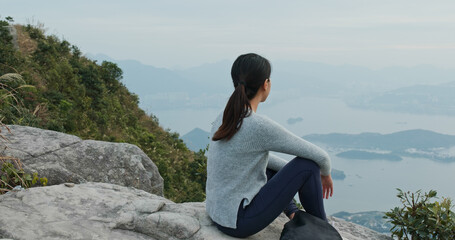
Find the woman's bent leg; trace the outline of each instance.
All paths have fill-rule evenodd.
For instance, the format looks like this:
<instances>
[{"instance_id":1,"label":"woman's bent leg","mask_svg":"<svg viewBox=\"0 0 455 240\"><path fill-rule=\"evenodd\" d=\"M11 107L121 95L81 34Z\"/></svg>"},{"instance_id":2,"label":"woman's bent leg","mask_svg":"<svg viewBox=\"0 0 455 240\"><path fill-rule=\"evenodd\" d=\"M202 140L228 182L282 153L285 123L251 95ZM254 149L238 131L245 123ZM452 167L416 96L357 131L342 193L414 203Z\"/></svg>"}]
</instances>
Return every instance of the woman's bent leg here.
<instances>
[{"instance_id":1,"label":"woman's bent leg","mask_svg":"<svg viewBox=\"0 0 455 240\"><path fill-rule=\"evenodd\" d=\"M299 210L294 201L294 199L293 198L283 211L287 217L290 217L291 215L292 214L298 211L300 211ZM266 170L267 180L269 181L277 172L277 171L267 168Z\"/></svg>"},{"instance_id":2,"label":"woman's bent leg","mask_svg":"<svg viewBox=\"0 0 455 240\"><path fill-rule=\"evenodd\" d=\"M322 183L321 184L320 168L315 164L317 163L311 162L317 170L316 171L299 190L299 198L302 205L306 212L307 212L326 221L327 221L326 215L323 202Z\"/></svg>"},{"instance_id":3,"label":"woman's bent leg","mask_svg":"<svg viewBox=\"0 0 455 240\"><path fill-rule=\"evenodd\" d=\"M297 192L299 192L300 201L307 212L322 219L326 220L322 196L322 186L320 180L320 170L316 163L310 160L301 158L295 158L287 164L272 178L264 185L256 196L246 208L242 208L243 202L241 204L238 211L237 228L235 229L227 228L217 225L221 231L229 235L237 237L246 237L255 234L270 224L278 216L294 197Z\"/></svg>"}]
</instances>

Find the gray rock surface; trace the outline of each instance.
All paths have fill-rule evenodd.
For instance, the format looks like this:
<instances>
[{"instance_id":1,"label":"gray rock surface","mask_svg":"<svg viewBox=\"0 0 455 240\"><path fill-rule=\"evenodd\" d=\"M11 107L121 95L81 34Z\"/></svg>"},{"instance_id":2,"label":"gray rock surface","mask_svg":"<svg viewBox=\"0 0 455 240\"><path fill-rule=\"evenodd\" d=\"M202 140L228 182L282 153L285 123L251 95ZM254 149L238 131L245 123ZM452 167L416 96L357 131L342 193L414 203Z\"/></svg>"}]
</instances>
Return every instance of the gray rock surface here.
<instances>
[{"instance_id":1,"label":"gray rock surface","mask_svg":"<svg viewBox=\"0 0 455 240\"><path fill-rule=\"evenodd\" d=\"M11 192L0 196L0 238L25 239L154 239L235 239L225 235L218 231L206 213L204 203L186 203L178 204L156 195L141 190L105 183L86 183L68 187L63 184L54 186L33 188L18 192ZM249 238L261 240L278 239L287 217L281 216L272 224L264 230Z\"/></svg>"},{"instance_id":2,"label":"gray rock surface","mask_svg":"<svg viewBox=\"0 0 455 240\"><path fill-rule=\"evenodd\" d=\"M343 238L343 239L356 240L364 240L368 239L368 240L372 239L377 240L392 240L392 237L377 232L368 228L349 222L346 221L342 219L334 217L330 216L332 217L328 217L329 221L329 223L333 226L339 231Z\"/></svg>"},{"instance_id":3,"label":"gray rock surface","mask_svg":"<svg viewBox=\"0 0 455 240\"><path fill-rule=\"evenodd\" d=\"M206 213L204 203L184 203L178 204L159 196L141 190L105 183L90 183L70 185L66 184L33 188L17 192L10 192L0 196L0 238L9 238L18 240L25 239L135 239L145 240L184 239L190 240L235 239L219 232ZM343 220L331 218L332 223L346 240L371 239L389 239L373 231L352 223L348 223ZM283 214L265 229L246 239L255 239L259 240L278 239L287 219Z\"/></svg>"},{"instance_id":4,"label":"gray rock surface","mask_svg":"<svg viewBox=\"0 0 455 240\"><path fill-rule=\"evenodd\" d=\"M16 157L20 159L24 165L25 170L31 172L37 171L39 175L47 177L49 181L49 185L53 185L68 182L78 183L91 182L101 182L112 183L123 186L129 186L144 190L148 192L163 196L163 180L156 166L152 161L141 149L134 145L125 143L115 143L91 140L83 140L76 136L53 131L30 127L14 125L7 125L11 130L11 134L4 130L2 134L9 139L8 148L4 150L0 149L0 155Z\"/></svg>"}]
</instances>

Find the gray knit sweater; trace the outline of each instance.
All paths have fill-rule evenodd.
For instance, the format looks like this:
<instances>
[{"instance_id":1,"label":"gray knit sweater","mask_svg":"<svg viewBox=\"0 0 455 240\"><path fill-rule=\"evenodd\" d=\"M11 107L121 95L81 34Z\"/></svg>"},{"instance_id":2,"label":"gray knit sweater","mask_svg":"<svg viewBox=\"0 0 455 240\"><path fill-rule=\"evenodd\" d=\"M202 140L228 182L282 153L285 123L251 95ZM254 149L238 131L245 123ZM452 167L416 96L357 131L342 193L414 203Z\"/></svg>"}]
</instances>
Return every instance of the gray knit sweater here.
<instances>
[{"instance_id":1,"label":"gray knit sweater","mask_svg":"<svg viewBox=\"0 0 455 240\"><path fill-rule=\"evenodd\" d=\"M327 153L322 149L290 132L275 122L262 115L251 112L250 116L244 119L241 128L229 141L223 140L210 142L207 158L206 208L209 215L216 223L229 228L236 228L237 214L240 203L244 199L244 207L246 207L267 181L266 172L266 167L279 171L287 162L279 157L269 154L269 151L281 152L310 159L316 162L320 167L322 175L329 175L331 170L330 159ZM222 114L220 114L212 125L211 136L217 131L222 122Z\"/></svg>"}]
</instances>

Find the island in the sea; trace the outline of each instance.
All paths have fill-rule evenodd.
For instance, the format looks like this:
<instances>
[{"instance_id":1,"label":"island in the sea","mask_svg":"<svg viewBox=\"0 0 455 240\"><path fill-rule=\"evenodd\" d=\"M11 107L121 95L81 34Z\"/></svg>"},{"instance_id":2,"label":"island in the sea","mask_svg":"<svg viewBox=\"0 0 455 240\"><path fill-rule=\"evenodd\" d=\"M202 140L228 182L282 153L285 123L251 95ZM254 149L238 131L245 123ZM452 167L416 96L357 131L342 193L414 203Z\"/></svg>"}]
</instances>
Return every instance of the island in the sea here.
<instances>
[{"instance_id":1,"label":"island in the sea","mask_svg":"<svg viewBox=\"0 0 455 240\"><path fill-rule=\"evenodd\" d=\"M455 136L433 132L426 130L416 129L397 132L389 134L370 133L352 134L330 133L332 134L315 134L304 136L304 139L317 144L321 144L330 148L340 157L353 159L374 160L378 160L383 159L393 161L400 161L402 157L422 158L434 161L443 162L455 162Z\"/></svg>"},{"instance_id":2,"label":"island in the sea","mask_svg":"<svg viewBox=\"0 0 455 240\"><path fill-rule=\"evenodd\" d=\"M336 155L336 156L349 159L370 160L380 160L399 161L403 158L399 156L391 153L380 153L367 151L357 150L347 150L349 151L344 151L337 154Z\"/></svg>"}]
</instances>

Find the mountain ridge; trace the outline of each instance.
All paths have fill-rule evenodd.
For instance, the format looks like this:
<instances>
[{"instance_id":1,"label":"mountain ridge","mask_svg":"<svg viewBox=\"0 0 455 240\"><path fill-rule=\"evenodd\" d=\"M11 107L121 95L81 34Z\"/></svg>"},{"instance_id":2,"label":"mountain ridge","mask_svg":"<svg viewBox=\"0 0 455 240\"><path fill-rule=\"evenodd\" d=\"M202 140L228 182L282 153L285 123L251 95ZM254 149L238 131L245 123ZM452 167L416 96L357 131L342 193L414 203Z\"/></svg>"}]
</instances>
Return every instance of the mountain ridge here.
<instances>
[{"instance_id":1,"label":"mountain ridge","mask_svg":"<svg viewBox=\"0 0 455 240\"><path fill-rule=\"evenodd\" d=\"M391 111L396 111L389 107L382 108L369 98L390 94L405 88L412 88L421 85L437 87L438 85L445 86L454 86L455 69L442 69L431 66L399 67L392 67L375 70L360 66L344 65L339 66L305 61L272 61L272 78L275 91L283 91L287 93L280 97L275 96L274 101L282 101L305 96L333 97L340 98L350 106L355 108L376 109ZM125 71L125 83L134 93L138 94L141 100L141 106L145 109L159 110L170 109L204 108L211 107L222 108L231 93L233 86L230 77L230 69L231 63L227 60L202 65L186 69L175 70L163 68L159 68L136 61L126 60L114 60L104 55L89 55L95 59L103 59L107 58L116 63ZM429 101L424 103L432 107L411 108L413 113L424 114L441 114L441 110L430 112L437 107ZM179 84L172 81L149 82L144 79L168 79L172 76L179 80ZM452 104L452 98L439 99L444 106ZM403 96L401 100L411 99L415 93L411 92ZM184 101L180 101L172 95L188 98ZM133 70L139 67L144 70L140 72ZM164 92L168 93L167 97L159 94ZM437 94L432 94L430 100ZM158 100L159 104L153 104Z\"/></svg>"},{"instance_id":2,"label":"mountain ridge","mask_svg":"<svg viewBox=\"0 0 455 240\"><path fill-rule=\"evenodd\" d=\"M349 134L334 133L328 134L313 134L304 136L304 138L310 141L324 144L332 148L344 150L359 150L365 153L371 152L370 157L380 151L384 151L380 154L392 154L388 157L398 160L395 156L405 156L419 158L424 158L436 161L445 162L455 162L455 148L455 135L443 134L428 130L417 129L406 130L388 134L371 133Z\"/></svg>"}]
</instances>

